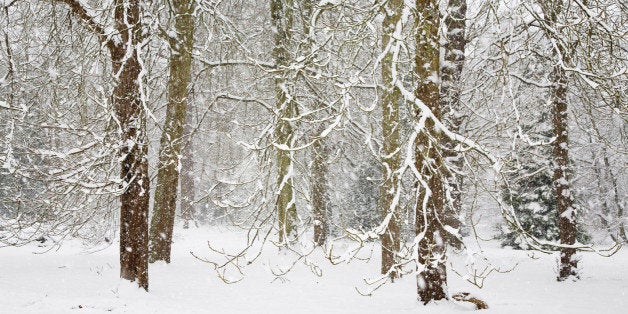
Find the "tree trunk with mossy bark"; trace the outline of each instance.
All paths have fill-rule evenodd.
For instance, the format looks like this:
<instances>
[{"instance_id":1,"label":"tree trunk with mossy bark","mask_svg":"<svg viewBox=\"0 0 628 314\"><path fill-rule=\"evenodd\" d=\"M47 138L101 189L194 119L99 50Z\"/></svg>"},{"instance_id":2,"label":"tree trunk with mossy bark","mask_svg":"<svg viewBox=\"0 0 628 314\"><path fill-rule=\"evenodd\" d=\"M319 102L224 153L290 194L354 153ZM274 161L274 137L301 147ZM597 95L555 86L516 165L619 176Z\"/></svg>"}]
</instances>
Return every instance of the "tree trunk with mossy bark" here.
<instances>
[{"instance_id":1,"label":"tree trunk with mossy bark","mask_svg":"<svg viewBox=\"0 0 628 314\"><path fill-rule=\"evenodd\" d=\"M275 211L277 215L279 234L279 242L285 244L296 239L296 228L297 214L294 190L294 175L293 152L288 148L292 147L294 138L293 129L290 119L296 116L296 104L294 98L294 85L289 77L289 65L293 62L288 48L290 44L294 13L292 0L270 0L271 22L273 30L274 47L272 52L276 67L275 72L275 85L278 116L274 132L274 141L276 153L277 181L277 197L275 207Z\"/></svg>"},{"instance_id":2,"label":"tree trunk with mossy bark","mask_svg":"<svg viewBox=\"0 0 628 314\"><path fill-rule=\"evenodd\" d=\"M188 88L190 84L194 26L194 2L189 0L179 0L173 2L173 13L175 21L176 38L170 38L171 53L169 61L168 101L164 127L160 143L159 161L154 203L154 210L151 222L150 237L150 263L161 260L170 263L171 248L176 209L182 139L189 93Z\"/></svg>"},{"instance_id":3,"label":"tree trunk with mossy bark","mask_svg":"<svg viewBox=\"0 0 628 314\"><path fill-rule=\"evenodd\" d=\"M382 219L388 219L388 223L384 232L381 236L382 257L381 262L381 274L388 274L392 279L399 276L396 266L397 258L401 243L401 216L399 205L399 168L401 160L400 151L400 134L399 107L403 101L401 93L394 85L394 80L400 79L393 76L393 68L398 66L394 62L394 53L390 46L398 39L393 38L396 27L400 20L404 4L404 0L390 0L385 4L383 9L384 17L382 24L382 49L384 54L381 63L382 80L381 89L382 129L383 143L381 160L383 169L383 181L380 191Z\"/></svg>"}]
</instances>

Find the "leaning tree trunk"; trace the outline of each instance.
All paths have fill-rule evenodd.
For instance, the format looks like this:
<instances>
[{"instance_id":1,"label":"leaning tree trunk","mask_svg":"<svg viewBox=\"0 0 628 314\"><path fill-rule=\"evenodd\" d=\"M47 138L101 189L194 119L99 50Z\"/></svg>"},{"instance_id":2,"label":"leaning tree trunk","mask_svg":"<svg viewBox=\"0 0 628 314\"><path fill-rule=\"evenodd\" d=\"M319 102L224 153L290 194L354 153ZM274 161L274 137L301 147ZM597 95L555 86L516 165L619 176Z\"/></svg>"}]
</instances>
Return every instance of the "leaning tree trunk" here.
<instances>
[{"instance_id":1,"label":"leaning tree trunk","mask_svg":"<svg viewBox=\"0 0 628 314\"><path fill-rule=\"evenodd\" d=\"M452 132L460 133L463 120L461 100L460 101L462 85L461 77L465 60L466 35L466 15L467 7L466 0L449 0L447 7L448 13L443 21L446 27L444 50L444 62L441 66L441 104L444 121ZM463 176L451 172L448 179L453 199L453 206L446 214L445 223L459 230L462 224L458 217L462 210L462 194ZM460 152L455 151L457 143L450 139L444 139L444 154L447 160L451 161L453 168L459 171L463 169L463 158ZM450 244L461 248L462 244L457 236L447 233L445 236Z\"/></svg>"},{"instance_id":2,"label":"leaning tree trunk","mask_svg":"<svg viewBox=\"0 0 628 314\"><path fill-rule=\"evenodd\" d=\"M380 191L382 219L389 219L387 227L381 237L382 254L381 267L381 274L387 274L392 278L398 277L398 273L395 267L400 244L401 214L398 207L399 193L399 175L398 171L400 164L400 138L399 107L403 99L401 93L394 85L394 80L400 79L393 77L393 67L397 66L393 60L393 51L389 47L394 41L393 35L400 20L404 2L403 0L390 0L385 4L384 11L382 45L382 49L385 53L381 61L382 81L381 99L382 115L383 154L382 161L384 179Z\"/></svg>"},{"instance_id":3,"label":"leaning tree trunk","mask_svg":"<svg viewBox=\"0 0 628 314\"><path fill-rule=\"evenodd\" d=\"M277 197L275 208L277 215L279 234L279 242L284 244L296 239L296 227L297 213L294 192L294 178L293 152L288 149L292 144L294 138L293 127L289 119L296 115L296 104L293 98L293 83L288 78L291 57L288 48L291 37L290 33L293 25L293 0L270 0L271 20L273 31L274 42L273 55L276 66L275 83L278 118L274 133L274 141L276 145L277 171L278 175L277 182Z\"/></svg>"},{"instance_id":4,"label":"leaning tree trunk","mask_svg":"<svg viewBox=\"0 0 628 314\"><path fill-rule=\"evenodd\" d=\"M443 208L444 204L444 184L443 175L446 175L442 159L440 146L441 138L440 132L435 128L433 120L428 119L423 130L417 135L415 146L415 164L421 175L427 183L428 190L423 186L419 185L420 193L415 212L416 218L416 234L421 237L418 244L417 289L419 299L426 304L432 301L447 298L446 285L447 280L446 271L446 241L441 224L444 216ZM416 97L424 103L433 113L437 119L441 119L440 106L440 96L438 79L439 75L439 34L440 20L437 0L417 0L418 23L415 34L417 43L415 62L415 68L418 82L416 90ZM417 112L418 118L422 112Z\"/></svg>"},{"instance_id":5,"label":"leaning tree trunk","mask_svg":"<svg viewBox=\"0 0 628 314\"><path fill-rule=\"evenodd\" d=\"M173 1L176 37L170 40L171 52L169 63L168 102L166 116L160 144L159 160L154 205L154 211L151 222L150 237L150 263L161 260L170 263L172 237L174 225L179 176L179 157L181 153L181 145L188 101L188 89L191 79L191 71L194 25L194 1L188 0Z\"/></svg>"}]
</instances>

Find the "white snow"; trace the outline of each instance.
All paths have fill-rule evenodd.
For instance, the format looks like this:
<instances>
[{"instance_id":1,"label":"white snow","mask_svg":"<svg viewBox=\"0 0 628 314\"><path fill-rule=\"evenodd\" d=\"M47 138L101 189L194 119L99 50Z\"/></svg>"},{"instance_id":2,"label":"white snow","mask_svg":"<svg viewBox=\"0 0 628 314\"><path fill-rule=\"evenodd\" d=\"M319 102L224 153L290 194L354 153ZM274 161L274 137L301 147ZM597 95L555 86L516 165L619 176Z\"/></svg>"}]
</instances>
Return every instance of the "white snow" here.
<instances>
[{"instance_id":1,"label":"white snow","mask_svg":"<svg viewBox=\"0 0 628 314\"><path fill-rule=\"evenodd\" d=\"M215 227L211 229L175 229L172 264L157 263L150 266L150 292L137 289L135 284L119 279L118 249L117 243L98 251L82 247L77 241L71 240L59 249L39 254L48 249L34 244L21 247L0 248L0 289L3 293L0 303L2 313L70 313L76 310L91 313L119 312L136 313L420 313L456 313L469 310L469 305L450 302L422 306L415 298L416 276L406 276L375 291L371 297L360 296L356 289L367 293L371 287L364 284L363 279L379 277L379 252L376 244L370 263L356 260L348 264L333 266L323 257L321 250L317 250L307 260L315 266L298 263L296 268L278 280L271 274L281 266L290 265L293 257L283 252L278 255L276 247L269 248L255 263L244 270L243 281L229 285L217 278L212 266L191 256L190 251L200 257L209 256L208 241L215 247L241 247L241 238L231 229ZM480 313L624 313L628 303L628 251L622 250L608 259L591 253L580 253L581 281L558 283L555 279L556 255L547 255L499 248L496 243L486 243L484 249L488 258L507 269L517 263L515 270L502 274L492 273L484 283L483 290L472 286L450 271L448 285L451 293L466 291L486 301L490 308ZM462 255L451 258L454 264L466 264L469 256ZM310 268L322 271L321 277L314 274ZM236 271L227 273L227 277L240 275Z\"/></svg>"},{"instance_id":2,"label":"white snow","mask_svg":"<svg viewBox=\"0 0 628 314\"><path fill-rule=\"evenodd\" d=\"M338 5L340 1L338 0L321 0L318 5L319 7L323 7L327 5L332 5L330 6L337 5Z\"/></svg>"},{"instance_id":3,"label":"white snow","mask_svg":"<svg viewBox=\"0 0 628 314\"><path fill-rule=\"evenodd\" d=\"M533 212L536 213L542 212L544 209L541 205L540 203L536 202L531 202L526 205L527 208Z\"/></svg>"}]
</instances>

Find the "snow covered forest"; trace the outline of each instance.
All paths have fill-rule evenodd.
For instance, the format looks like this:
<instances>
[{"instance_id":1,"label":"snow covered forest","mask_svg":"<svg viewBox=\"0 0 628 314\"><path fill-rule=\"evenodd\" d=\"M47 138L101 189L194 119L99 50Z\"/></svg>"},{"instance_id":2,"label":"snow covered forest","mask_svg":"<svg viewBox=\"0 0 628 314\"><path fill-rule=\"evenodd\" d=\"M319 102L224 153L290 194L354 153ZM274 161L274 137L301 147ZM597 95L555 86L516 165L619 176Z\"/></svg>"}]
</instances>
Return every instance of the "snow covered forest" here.
<instances>
[{"instance_id":1,"label":"snow covered forest","mask_svg":"<svg viewBox=\"0 0 628 314\"><path fill-rule=\"evenodd\" d=\"M628 212L628 2L619 0L0 0L0 292L0 313L128 312L135 313L452 313L477 309L495 313L625 313L628 303Z\"/></svg>"}]
</instances>

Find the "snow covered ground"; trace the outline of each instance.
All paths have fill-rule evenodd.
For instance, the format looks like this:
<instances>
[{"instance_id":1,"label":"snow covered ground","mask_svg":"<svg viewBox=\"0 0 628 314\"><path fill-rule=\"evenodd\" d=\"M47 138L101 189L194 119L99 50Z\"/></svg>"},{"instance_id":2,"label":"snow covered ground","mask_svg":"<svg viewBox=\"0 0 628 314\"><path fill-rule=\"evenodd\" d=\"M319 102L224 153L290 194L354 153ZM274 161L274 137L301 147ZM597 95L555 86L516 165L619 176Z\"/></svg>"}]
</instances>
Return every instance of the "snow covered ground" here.
<instances>
[{"instance_id":1,"label":"snow covered ground","mask_svg":"<svg viewBox=\"0 0 628 314\"><path fill-rule=\"evenodd\" d=\"M238 238L233 232L224 228L213 227L200 229L176 230L172 264L150 265L150 292L141 291L132 284L119 279L117 243L98 251L84 247L77 241L66 242L60 249L38 254L46 249L34 244L22 247L0 248L0 313L70 313L75 311L89 313L112 312L145 313L454 313L470 310L468 305L448 302L424 307L415 300L415 281L413 276L406 276L393 284L387 284L376 291L369 297L358 294L355 288L365 291L369 289L363 279L378 276L379 260L375 257L369 263L355 260L348 264L333 266L317 251L310 257L322 270L324 276L318 277L301 263L281 280L277 280L270 270L290 262L291 257L267 253L245 271L245 279L235 284L226 284L217 277L212 267L193 257L190 250L199 256L208 256L207 241L235 242ZM494 263L509 267L519 263L514 270L502 274L493 272L486 281L483 289L472 286L453 274L449 276L450 292L468 291L485 300L491 308L481 313L628 313L628 250L624 249L608 258L589 253L581 253L581 281L559 283L555 281L556 256L536 253L534 260L525 252L502 249L495 243L485 243L485 255Z\"/></svg>"}]
</instances>

